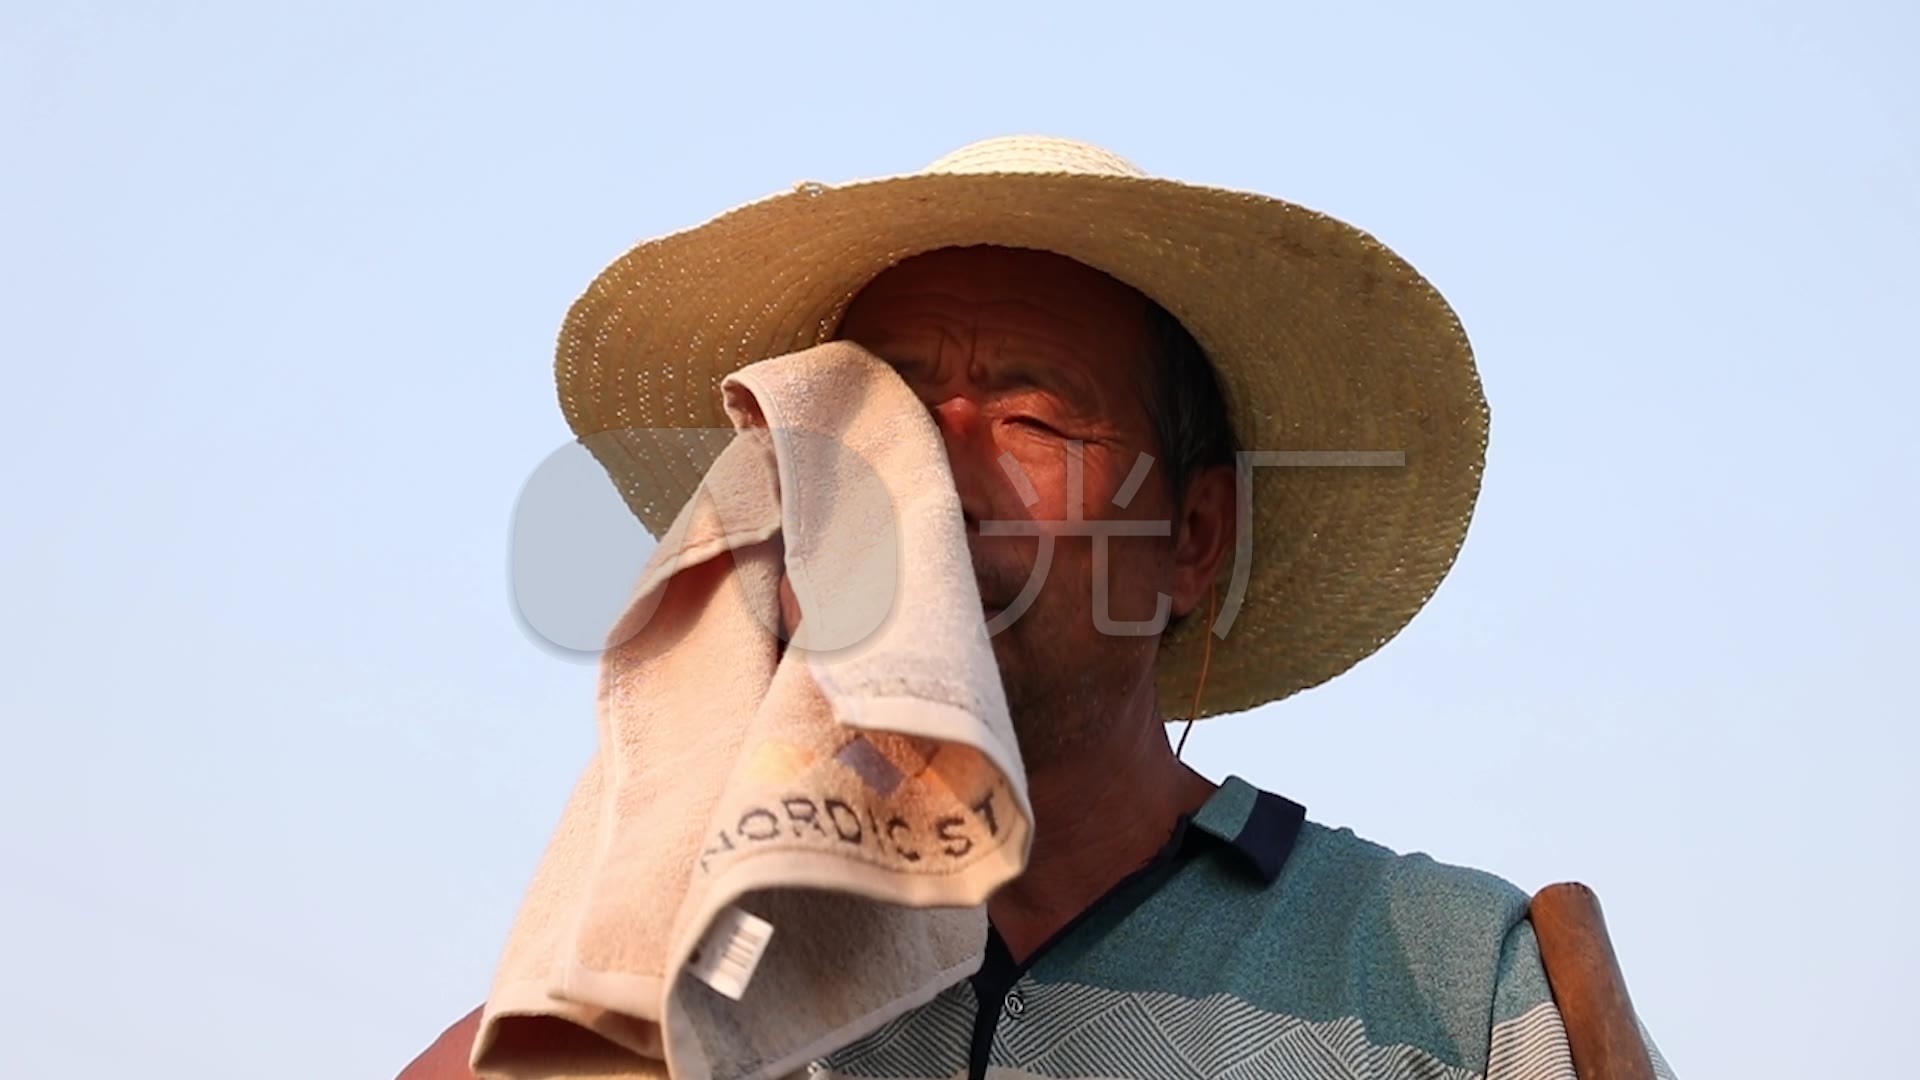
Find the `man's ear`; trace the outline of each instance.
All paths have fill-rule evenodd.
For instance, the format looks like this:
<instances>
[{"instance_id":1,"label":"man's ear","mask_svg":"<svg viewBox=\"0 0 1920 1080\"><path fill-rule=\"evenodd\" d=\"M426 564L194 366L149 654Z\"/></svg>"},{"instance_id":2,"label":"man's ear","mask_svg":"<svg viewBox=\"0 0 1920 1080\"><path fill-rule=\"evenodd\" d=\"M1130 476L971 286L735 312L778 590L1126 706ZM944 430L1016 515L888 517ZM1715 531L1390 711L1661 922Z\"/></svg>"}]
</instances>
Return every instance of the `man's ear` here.
<instances>
[{"instance_id":1,"label":"man's ear","mask_svg":"<svg viewBox=\"0 0 1920 1080\"><path fill-rule=\"evenodd\" d=\"M1215 465L1198 470L1191 479L1176 522L1171 614L1176 617L1184 616L1205 601L1207 593L1232 550L1236 536L1235 468L1231 465Z\"/></svg>"}]
</instances>

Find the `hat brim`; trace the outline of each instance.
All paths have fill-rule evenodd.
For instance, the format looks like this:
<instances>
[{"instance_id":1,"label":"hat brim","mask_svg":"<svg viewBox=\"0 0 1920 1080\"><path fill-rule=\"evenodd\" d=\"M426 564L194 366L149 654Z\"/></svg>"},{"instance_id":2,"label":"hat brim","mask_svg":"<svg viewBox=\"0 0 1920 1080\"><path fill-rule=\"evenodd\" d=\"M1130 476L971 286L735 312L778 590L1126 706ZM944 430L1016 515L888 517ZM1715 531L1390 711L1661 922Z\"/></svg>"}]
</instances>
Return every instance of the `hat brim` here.
<instances>
[{"instance_id":1,"label":"hat brim","mask_svg":"<svg viewBox=\"0 0 1920 1080\"><path fill-rule=\"evenodd\" d=\"M1243 710L1325 682L1380 648L1410 621L1448 573L1465 538L1480 485L1490 419L1469 343L1454 311L1422 275L1370 235L1326 215L1272 197L1151 178L1060 173L915 174L832 186L811 184L741 207L698 227L637 245L607 268L570 309L558 343L556 373L563 412L649 530L659 536L696 488L720 442L696 439L676 452L619 433L728 428L717 390L722 377L747 364L828 341L852 297L883 270L913 255L945 247L987 244L1052 251L1100 270L1142 291L1180 319L1213 360L1243 450L1299 452L1282 465L1252 468L1251 546L1238 590L1225 568L1220 593L1237 592L1237 612L1210 655L1202 715ZM1208 625L1191 617L1163 637L1158 687L1166 716L1186 715L1200 670Z\"/></svg>"}]
</instances>

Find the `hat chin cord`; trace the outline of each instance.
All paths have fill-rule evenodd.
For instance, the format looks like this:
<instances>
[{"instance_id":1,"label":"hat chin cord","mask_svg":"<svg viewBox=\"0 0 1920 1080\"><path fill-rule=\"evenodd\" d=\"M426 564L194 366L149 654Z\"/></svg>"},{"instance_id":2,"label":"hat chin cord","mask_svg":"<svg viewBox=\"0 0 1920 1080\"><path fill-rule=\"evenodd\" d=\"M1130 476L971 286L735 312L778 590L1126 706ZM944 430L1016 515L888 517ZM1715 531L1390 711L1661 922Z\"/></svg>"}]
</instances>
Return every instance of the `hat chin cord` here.
<instances>
[{"instance_id":1,"label":"hat chin cord","mask_svg":"<svg viewBox=\"0 0 1920 1080\"><path fill-rule=\"evenodd\" d=\"M1217 584L1210 584L1207 630L1203 631L1204 639L1202 660L1193 698L1183 730L1176 746L1176 760L1180 759L1187 739L1197 718L1204 688L1210 665L1213 636L1211 629L1216 614L1217 602Z\"/></svg>"}]
</instances>

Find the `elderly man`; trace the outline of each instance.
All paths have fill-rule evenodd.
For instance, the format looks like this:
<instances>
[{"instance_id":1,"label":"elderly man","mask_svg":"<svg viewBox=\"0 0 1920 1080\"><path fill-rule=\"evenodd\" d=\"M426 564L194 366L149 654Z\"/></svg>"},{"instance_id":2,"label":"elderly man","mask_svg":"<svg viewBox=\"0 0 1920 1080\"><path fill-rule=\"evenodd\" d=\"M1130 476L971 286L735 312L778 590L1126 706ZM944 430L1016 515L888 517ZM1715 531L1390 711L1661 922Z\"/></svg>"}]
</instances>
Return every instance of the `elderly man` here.
<instances>
[{"instance_id":1,"label":"elderly man","mask_svg":"<svg viewBox=\"0 0 1920 1080\"><path fill-rule=\"evenodd\" d=\"M1232 777L1217 785L1180 761L1165 723L1272 702L1341 673L1401 629L1440 582L1466 533L1484 452L1487 416L1467 342L1445 301L1411 268L1363 232L1279 200L1152 179L1098 148L1058 140L1000 139L966 148L919 174L837 187L809 184L629 253L576 306L560 342L562 404L579 433L643 424L717 425L712 388L729 369L832 337L852 339L891 364L926 405L945 444L1037 823L1027 872L991 898L984 965L929 1003L815 1062L810 1077L1573 1077L1567 1045L1520 890L1486 874L1395 853L1307 820L1301 806ZM1039 539L980 528L987 521L1061 522L1166 522L1097 544L1085 531L1057 537L1039 591L1016 603L1038 570ZM465 1076L471 1017L403 1076ZM658 527L675 506L635 506Z\"/></svg>"}]
</instances>

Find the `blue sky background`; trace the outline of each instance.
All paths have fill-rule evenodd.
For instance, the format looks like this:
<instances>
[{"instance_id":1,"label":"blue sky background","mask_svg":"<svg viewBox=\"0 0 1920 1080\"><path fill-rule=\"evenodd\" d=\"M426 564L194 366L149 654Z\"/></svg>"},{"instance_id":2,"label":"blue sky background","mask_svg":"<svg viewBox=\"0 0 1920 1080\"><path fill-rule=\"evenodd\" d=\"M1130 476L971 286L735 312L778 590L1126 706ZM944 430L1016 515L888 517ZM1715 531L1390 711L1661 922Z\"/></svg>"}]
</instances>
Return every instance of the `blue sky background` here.
<instances>
[{"instance_id":1,"label":"blue sky background","mask_svg":"<svg viewBox=\"0 0 1920 1080\"><path fill-rule=\"evenodd\" d=\"M1459 567L1411 629L1345 677L1281 705L1201 725L1187 755L1213 776L1235 771L1385 843L1491 869L1529 888L1571 876L1599 889L1640 1010L1685 1078L1883 1075L1916 1006L1915 758L1916 299L1920 299L1920 9L1909 4L1297 5L971 3L947 6L105 3L0 4L0 563L0 722L0 1076L39 1078L385 1078L481 996L527 877L592 742L593 668L535 645L509 606L509 516L522 483L567 437L551 387L551 341L568 302L625 245L792 184L910 170L976 137L1033 130L1103 142L1157 173L1281 195L1361 224L1420 266L1457 306L1475 342L1495 416L1484 499Z\"/></svg>"}]
</instances>

